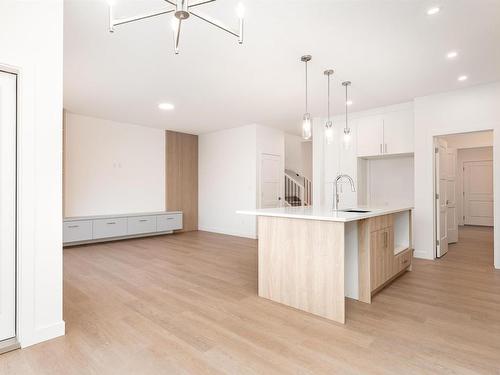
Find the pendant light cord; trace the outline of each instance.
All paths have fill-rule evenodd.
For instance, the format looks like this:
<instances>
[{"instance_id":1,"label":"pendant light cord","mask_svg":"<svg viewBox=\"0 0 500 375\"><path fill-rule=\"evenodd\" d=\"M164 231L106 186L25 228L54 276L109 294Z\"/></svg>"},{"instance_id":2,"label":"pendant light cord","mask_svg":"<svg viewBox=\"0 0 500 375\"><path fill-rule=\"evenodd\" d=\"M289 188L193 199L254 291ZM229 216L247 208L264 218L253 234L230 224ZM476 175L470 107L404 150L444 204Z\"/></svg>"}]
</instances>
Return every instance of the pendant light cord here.
<instances>
[{"instance_id":1,"label":"pendant light cord","mask_svg":"<svg viewBox=\"0 0 500 375\"><path fill-rule=\"evenodd\" d=\"M305 99L305 112L308 113L308 63L306 60L305 65L305 84L306 88Z\"/></svg>"},{"instance_id":2,"label":"pendant light cord","mask_svg":"<svg viewBox=\"0 0 500 375\"><path fill-rule=\"evenodd\" d=\"M345 131L349 130L348 129L348 96L348 85L345 85L345 100L346 116Z\"/></svg>"},{"instance_id":3,"label":"pendant light cord","mask_svg":"<svg viewBox=\"0 0 500 375\"><path fill-rule=\"evenodd\" d=\"M329 122L331 117L330 114L330 86L331 76L329 73L328 78L328 120Z\"/></svg>"}]
</instances>

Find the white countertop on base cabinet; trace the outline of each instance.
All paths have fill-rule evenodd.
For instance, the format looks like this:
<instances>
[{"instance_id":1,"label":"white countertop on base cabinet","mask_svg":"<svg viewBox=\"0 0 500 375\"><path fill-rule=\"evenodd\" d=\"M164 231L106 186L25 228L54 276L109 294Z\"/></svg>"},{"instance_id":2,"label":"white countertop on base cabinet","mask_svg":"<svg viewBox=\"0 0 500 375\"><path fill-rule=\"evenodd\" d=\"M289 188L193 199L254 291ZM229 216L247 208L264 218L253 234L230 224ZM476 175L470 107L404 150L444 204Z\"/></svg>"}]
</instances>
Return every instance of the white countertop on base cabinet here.
<instances>
[{"instance_id":1,"label":"white countertop on base cabinet","mask_svg":"<svg viewBox=\"0 0 500 375\"><path fill-rule=\"evenodd\" d=\"M298 207L286 207L262 209L242 210L237 211L238 214L260 216L283 217L310 220L330 221L339 222L348 222L360 220L378 216L386 215L406 211L412 210L414 207L386 207L382 208L362 207L356 207L351 209L368 211L366 212L346 212L346 210L341 210L335 211L330 208L325 207L303 206Z\"/></svg>"}]
</instances>

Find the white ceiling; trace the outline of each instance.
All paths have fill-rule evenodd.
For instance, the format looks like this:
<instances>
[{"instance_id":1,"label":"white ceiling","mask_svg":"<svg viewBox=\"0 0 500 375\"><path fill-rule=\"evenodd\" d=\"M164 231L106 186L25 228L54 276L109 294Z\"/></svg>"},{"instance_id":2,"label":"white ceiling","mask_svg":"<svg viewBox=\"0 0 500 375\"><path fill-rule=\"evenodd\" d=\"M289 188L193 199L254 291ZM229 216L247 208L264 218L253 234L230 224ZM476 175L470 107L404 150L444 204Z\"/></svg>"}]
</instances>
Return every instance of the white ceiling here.
<instances>
[{"instance_id":1,"label":"white ceiling","mask_svg":"<svg viewBox=\"0 0 500 375\"><path fill-rule=\"evenodd\" d=\"M181 39L181 55L174 55L169 15L118 27L114 35L107 32L107 6L105 0L65 0L64 102L65 108L77 113L113 120L198 134L215 130L255 123L281 128L293 133L299 132L304 105L304 66L299 60L301 55L307 53L314 56L310 66L310 111L314 117L326 115L326 79L322 72L327 68L335 68L333 105L335 113L343 113L343 91L341 80L352 80L352 111L408 101L415 97L500 80L500 0L243 0L246 10L245 42L241 47L235 38L193 17L184 23ZM116 16L128 16L165 6L164 0L117 0ZM199 9L236 27L237 22L234 10L238 0L218 0ZM161 102L172 102L177 108L170 112L160 111L156 106ZM426 10L437 3L442 11L434 16L427 16ZM457 50L460 56L454 61L448 61L445 56L449 50ZM457 77L463 74L470 76L466 82L458 82Z\"/></svg>"}]
</instances>

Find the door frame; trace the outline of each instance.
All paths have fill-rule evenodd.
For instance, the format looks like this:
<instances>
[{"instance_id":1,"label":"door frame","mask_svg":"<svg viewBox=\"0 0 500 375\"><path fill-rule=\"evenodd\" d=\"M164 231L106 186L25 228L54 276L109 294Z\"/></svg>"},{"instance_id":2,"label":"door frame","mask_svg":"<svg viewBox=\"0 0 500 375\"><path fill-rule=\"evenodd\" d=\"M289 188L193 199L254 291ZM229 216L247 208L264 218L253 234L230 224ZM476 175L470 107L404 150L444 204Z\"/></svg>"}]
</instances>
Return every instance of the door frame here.
<instances>
[{"instance_id":1,"label":"door frame","mask_svg":"<svg viewBox=\"0 0 500 375\"><path fill-rule=\"evenodd\" d=\"M433 209L434 215L433 220L434 224L433 229L433 238L434 258L438 259L445 255L448 251L448 242L446 246L446 251L439 257L438 247L442 246L440 243L438 246L438 241L441 241L441 238L438 238L438 233L437 226L440 224L438 218L440 214L437 207L437 196L438 192L437 187L440 181L438 175L440 172L438 169L438 165L436 161L439 157L440 137L436 136L433 140L433 179ZM446 222L445 227L446 231L449 229ZM443 192L439 192L440 196ZM445 216L447 217L447 212Z\"/></svg>"},{"instance_id":2,"label":"door frame","mask_svg":"<svg viewBox=\"0 0 500 375\"><path fill-rule=\"evenodd\" d=\"M15 241L14 245L15 265L14 275L15 285L15 302L14 306L15 310L14 314L15 320L15 337L6 340L0 341L0 355L7 352L20 348L18 337L19 337L19 306L20 300L19 296L20 274L19 243L19 163L20 159L19 154L20 150L19 143L20 102L20 77L21 73L19 69L10 65L0 64L0 72L16 75L16 108L15 131L15 176L14 180L15 188L15 211L14 215L15 225Z\"/></svg>"},{"instance_id":3,"label":"door frame","mask_svg":"<svg viewBox=\"0 0 500 375\"><path fill-rule=\"evenodd\" d=\"M493 252L494 250L493 259L493 266L500 269L496 262L497 257L500 257L498 254L499 251L496 242L497 237L495 208L497 201L497 194L495 194L495 184L500 175L497 172L495 168L497 164L497 159L495 156L495 149L497 146L497 132L495 128L487 126L485 127L480 127L474 130L466 129L462 131L451 131L442 133L434 131L430 133L432 145L431 151L433 188L432 189L433 195L429 198L432 199L433 213L433 256L434 260L439 259L437 256L437 249L435 242L437 235L436 227L437 223L435 198L436 194L436 173L435 150L436 141L441 137L460 134L467 134L492 131L493 135L493 166L494 194L493 200L494 210L494 239Z\"/></svg>"}]
</instances>

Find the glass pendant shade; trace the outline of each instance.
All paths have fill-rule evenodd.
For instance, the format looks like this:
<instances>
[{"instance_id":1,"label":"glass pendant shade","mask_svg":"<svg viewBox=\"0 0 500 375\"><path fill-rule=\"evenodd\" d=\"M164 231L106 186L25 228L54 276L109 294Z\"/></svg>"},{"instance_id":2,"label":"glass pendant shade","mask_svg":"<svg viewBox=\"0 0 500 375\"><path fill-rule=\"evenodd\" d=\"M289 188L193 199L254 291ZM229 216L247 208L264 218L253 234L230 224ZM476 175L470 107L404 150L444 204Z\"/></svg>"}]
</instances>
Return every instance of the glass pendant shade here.
<instances>
[{"instance_id":1,"label":"glass pendant shade","mask_svg":"<svg viewBox=\"0 0 500 375\"><path fill-rule=\"evenodd\" d=\"M330 103L331 95L330 85L331 77L334 73L334 69L329 69L324 71L324 74L327 78L327 84L328 92L327 90L328 95L327 108L328 112L328 116L327 120L325 124L325 139L327 144L330 145L333 143L334 138L334 134L333 121L332 123L331 118Z\"/></svg>"},{"instance_id":2,"label":"glass pendant shade","mask_svg":"<svg viewBox=\"0 0 500 375\"><path fill-rule=\"evenodd\" d=\"M349 129L344 129L343 144L345 150L349 150L351 146L352 140L351 130Z\"/></svg>"},{"instance_id":3,"label":"glass pendant shade","mask_svg":"<svg viewBox=\"0 0 500 375\"><path fill-rule=\"evenodd\" d=\"M334 135L333 123L331 121L327 121L325 125L325 137L326 143L330 145L331 144L333 143Z\"/></svg>"},{"instance_id":4,"label":"glass pendant shade","mask_svg":"<svg viewBox=\"0 0 500 375\"><path fill-rule=\"evenodd\" d=\"M349 81L344 81L346 82L342 82L342 86L346 87L345 88L345 124L343 142L344 149L346 150L350 149L352 141L352 137L351 130L349 126L348 117L348 104L349 106L348 88L351 84L351 82Z\"/></svg>"},{"instance_id":5,"label":"glass pendant shade","mask_svg":"<svg viewBox=\"0 0 500 375\"><path fill-rule=\"evenodd\" d=\"M307 114L304 114L302 126L302 135L303 139L310 139L312 135L312 123L311 118L309 113L305 113Z\"/></svg>"}]
</instances>

